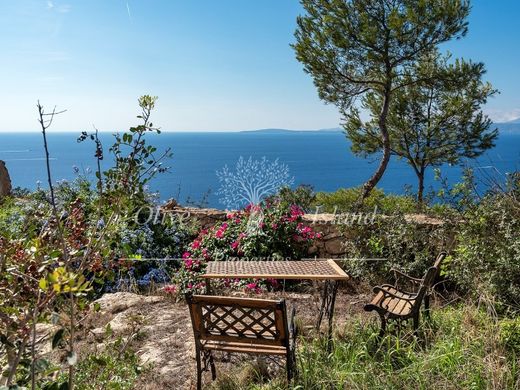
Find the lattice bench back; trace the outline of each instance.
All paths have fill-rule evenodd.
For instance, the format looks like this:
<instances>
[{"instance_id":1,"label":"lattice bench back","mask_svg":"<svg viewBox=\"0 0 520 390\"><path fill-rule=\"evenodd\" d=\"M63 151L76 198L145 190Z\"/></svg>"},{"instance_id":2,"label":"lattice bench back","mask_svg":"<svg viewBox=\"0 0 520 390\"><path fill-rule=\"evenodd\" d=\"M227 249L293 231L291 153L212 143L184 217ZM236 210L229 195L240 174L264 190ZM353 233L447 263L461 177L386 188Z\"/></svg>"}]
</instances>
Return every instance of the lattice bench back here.
<instances>
[{"instance_id":1,"label":"lattice bench back","mask_svg":"<svg viewBox=\"0 0 520 390\"><path fill-rule=\"evenodd\" d=\"M213 296L195 295L186 297L189 306L196 342L204 341L237 342L252 345L256 344L289 347L288 325L285 300L269 300Z\"/></svg>"}]
</instances>

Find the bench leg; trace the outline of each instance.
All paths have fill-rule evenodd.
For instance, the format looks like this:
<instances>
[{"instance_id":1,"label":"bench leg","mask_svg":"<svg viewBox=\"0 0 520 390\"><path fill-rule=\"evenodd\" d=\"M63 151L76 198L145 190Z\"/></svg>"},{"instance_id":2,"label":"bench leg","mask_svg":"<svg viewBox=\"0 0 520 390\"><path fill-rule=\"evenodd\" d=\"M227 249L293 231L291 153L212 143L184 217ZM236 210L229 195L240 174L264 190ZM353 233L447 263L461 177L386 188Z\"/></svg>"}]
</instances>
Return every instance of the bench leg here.
<instances>
[{"instance_id":1,"label":"bench leg","mask_svg":"<svg viewBox=\"0 0 520 390\"><path fill-rule=\"evenodd\" d=\"M215 380L216 378L216 370L214 361L213 356L210 350L209 352L209 359L210 368L211 372L212 380Z\"/></svg>"},{"instance_id":2,"label":"bench leg","mask_svg":"<svg viewBox=\"0 0 520 390\"><path fill-rule=\"evenodd\" d=\"M419 318L420 314L418 309L417 312L413 317L413 331L414 335L417 335L419 326Z\"/></svg>"},{"instance_id":3,"label":"bench leg","mask_svg":"<svg viewBox=\"0 0 520 390\"><path fill-rule=\"evenodd\" d=\"M430 319L430 295L428 294L426 294L424 298L424 303L425 311L424 309L425 318Z\"/></svg>"},{"instance_id":4,"label":"bench leg","mask_svg":"<svg viewBox=\"0 0 520 390\"><path fill-rule=\"evenodd\" d=\"M198 347L197 349L196 347L196 355L197 375L197 390L201 390L202 388L202 367L201 356L201 352Z\"/></svg>"},{"instance_id":5,"label":"bench leg","mask_svg":"<svg viewBox=\"0 0 520 390\"><path fill-rule=\"evenodd\" d=\"M387 321L385 315L381 313L379 313L379 314L381 321L381 327L380 331L378 335L378 338L382 338L386 331L386 327Z\"/></svg>"},{"instance_id":6,"label":"bench leg","mask_svg":"<svg viewBox=\"0 0 520 390\"><path fill-rule=\"evenodd\" d=\"M288 385L290 385L295 373L296 365L294 351L291 350L287 352L286 361L287 368L286 366L287 374L287 381Z\"/></svg>"}]
</instances>

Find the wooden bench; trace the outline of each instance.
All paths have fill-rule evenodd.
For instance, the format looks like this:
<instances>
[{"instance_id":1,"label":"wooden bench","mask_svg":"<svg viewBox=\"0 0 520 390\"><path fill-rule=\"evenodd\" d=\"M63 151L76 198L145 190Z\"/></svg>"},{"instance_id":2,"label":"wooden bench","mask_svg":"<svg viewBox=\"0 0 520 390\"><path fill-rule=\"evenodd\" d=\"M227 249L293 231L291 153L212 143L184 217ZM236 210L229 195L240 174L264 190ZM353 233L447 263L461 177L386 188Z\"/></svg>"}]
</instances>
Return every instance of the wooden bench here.
<instances>
[{"instance_id":1,"label":"wooden bench","mask_svg":"<svg viewBox=\"0 0 520 390\"><path fill-rule=\"evenodd\" d=\"M285 300L269 300L187 294L186 298L189 308L194 332L197 366L197 389L202 389L202 373L210 368L213 381L217 378L212 351L283 356L286 360L287 376L289 384L295 371L295 342L296 332L294 326L294 309L291 321L291 331L290 333Z\"/></svg>"},{"instance_id":2,"label":"wooden bench","mask_svg":"<svg viewBox=\"0 0 520 390\"><path fill-rule=\"evenodd\" d=\"M364 311L375 311L379 314L381 321L381 329L379 334L380 338L384 333L386 329L386 325L389 320L405 320L412 319L414 332L415 334L419 326L420 308L424 300L426 313L428 313L430 296L435 279L438 277L442 262L447 254L443 252L437 257L433 266L429 268L422 279L411 277L400 271L393 269L396 279L396 286L385 284L374 287L373 291L375 295L371 302L364 307ZM403 279L413 285L413 289L407 291L399 286L399 280Z\"/></svg>"}]
</instances>

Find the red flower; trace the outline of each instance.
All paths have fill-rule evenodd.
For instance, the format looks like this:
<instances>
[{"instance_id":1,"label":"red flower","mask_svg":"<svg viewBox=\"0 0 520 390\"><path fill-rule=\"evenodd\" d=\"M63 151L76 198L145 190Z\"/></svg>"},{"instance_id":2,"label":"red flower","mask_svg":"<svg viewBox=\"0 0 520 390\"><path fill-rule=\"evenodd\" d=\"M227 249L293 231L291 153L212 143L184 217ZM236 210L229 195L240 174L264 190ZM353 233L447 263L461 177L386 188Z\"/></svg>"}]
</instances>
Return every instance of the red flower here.
<instances>
[{"instance_id":1,"label":"red flower","mask_svg":"<svg viewBox=\"0 0 520 390\"><path fill-rule=\"evenodd\" d=\"M175 294L177 290L177 286L175 285L167 285L163 287L163 291L166 293L171 294Z\"/></svg>"}]
</instances>

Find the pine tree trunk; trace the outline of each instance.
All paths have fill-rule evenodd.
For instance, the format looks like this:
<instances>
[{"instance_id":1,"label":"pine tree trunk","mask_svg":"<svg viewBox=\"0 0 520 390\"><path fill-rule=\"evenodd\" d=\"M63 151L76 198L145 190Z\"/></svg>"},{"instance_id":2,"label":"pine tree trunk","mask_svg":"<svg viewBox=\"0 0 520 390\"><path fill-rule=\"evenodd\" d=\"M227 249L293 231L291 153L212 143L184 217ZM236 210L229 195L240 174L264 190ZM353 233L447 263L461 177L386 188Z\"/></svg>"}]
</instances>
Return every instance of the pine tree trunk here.
<instances>
[{"instance_id":1,"label":"pine tree trunk","mask_svg":"<svg viewBox=\"0 0 520 390\"><path fill-rule=\"evenodd\" d=\"M390 104L391 86L390 83L385 87L385 92L383 105L379 119L379 128L381 136L383 155L379 165L376 171L373 175L363 186L362 200L367 198L374 187L375 187L382 177L389 162L391 153L390 146L390 139L386 123Z\"/></svg>"},{"instance_id":2,"label":"pine tree trunk","mask_svg":"<svg viewBox=\"0 0 520 390\"><path fill-rule=\"evenodd\" d=\"M418 174L418 187L417 202L419 203L419 207L423 208L422 207L424 200L423 201L424 185L424 167Z\"/></svg>"}]
</instances>

